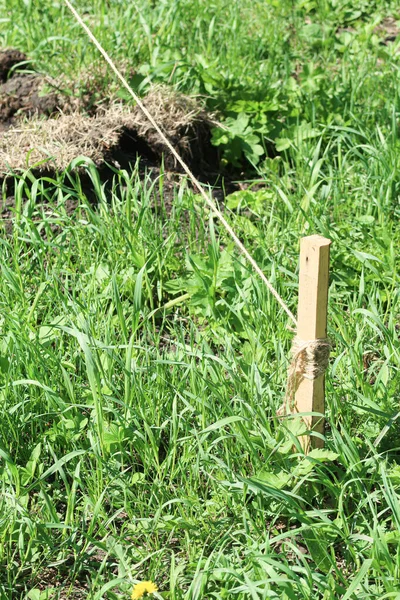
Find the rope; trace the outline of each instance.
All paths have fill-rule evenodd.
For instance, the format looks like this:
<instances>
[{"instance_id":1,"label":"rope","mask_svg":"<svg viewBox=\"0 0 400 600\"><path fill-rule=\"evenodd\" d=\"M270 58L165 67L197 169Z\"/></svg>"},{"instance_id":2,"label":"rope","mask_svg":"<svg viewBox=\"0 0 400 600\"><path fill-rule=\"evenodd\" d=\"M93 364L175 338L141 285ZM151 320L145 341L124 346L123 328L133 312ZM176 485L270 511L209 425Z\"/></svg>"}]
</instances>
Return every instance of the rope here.
<instances>
[{"instance_id":1,"label":"rope","mask_svg":"<svg viewBox=\"0 0 400 600\"><path fill-rule=\"evenodd\" d=\"M111 58L68 0L63 1L99 51L110 67L137 104L161 138L166 146L185 172L204 199L211 210L216 216L229 234L241 252L243 254L277 301L296 326L297 324L296 319L291 311L259 266L240 240L222 214L206 193L198 180L193 174L188 166L180 156L135 92L132 89Z\"/></svg>"},{"instance_id":2,"label":"rope","mask_svg":"<svg viewBox=\"0 0 400 600\"><path fill-rule=\"evenodd\" d=\"M302 340L296 336L293 340L291 351L292 359L288 371L288 380L285 401L276 413L280 416L294 411L294 397L299 385L303 379L315 380L322 376L328 367L331 348L331 344L328 338L322 338L314 340Z\"/></svg>"}]
</instances>

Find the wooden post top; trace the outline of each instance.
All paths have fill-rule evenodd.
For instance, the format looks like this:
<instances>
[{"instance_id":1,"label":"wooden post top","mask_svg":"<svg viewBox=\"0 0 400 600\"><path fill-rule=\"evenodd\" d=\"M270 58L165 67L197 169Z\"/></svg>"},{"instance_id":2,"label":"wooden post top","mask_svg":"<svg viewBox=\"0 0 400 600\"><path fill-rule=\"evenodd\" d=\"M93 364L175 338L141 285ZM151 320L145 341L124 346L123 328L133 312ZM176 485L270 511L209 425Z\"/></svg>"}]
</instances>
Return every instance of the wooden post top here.
<instances>
[{"instance_id":1,"label":"wooden post top","mask_svg":"<svg viewBox=\"0 0 400 600\"><path fill-rule=\"evenodd\" d=\"M329 265L329 248L332 240L319 235L306 236L300 240L300 259L298 315L297 326L297 334L300 339L311 340L327 337L327 308Z\"/></svg>"},{"instance_id":2,"label":"wooden post top","mask_svg":"<svg viewBox=\"0 0 400 600\"><path fill-rule=\"evenodd\" d=\"M314 234L312 235L301 238L300 242L301 244L306 243L316 247L320 247L328 245L328 246L333 242L329 239L325 237L318 234Z\"/></svg>"}]
</instances>

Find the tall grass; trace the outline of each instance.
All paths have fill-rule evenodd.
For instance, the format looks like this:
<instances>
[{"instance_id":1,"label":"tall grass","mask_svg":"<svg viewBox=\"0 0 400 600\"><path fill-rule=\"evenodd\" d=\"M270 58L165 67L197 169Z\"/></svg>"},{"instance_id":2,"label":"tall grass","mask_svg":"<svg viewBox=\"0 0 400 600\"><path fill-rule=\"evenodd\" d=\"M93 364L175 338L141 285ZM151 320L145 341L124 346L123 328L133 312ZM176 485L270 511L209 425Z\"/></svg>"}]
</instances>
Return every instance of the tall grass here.
<instances>
[{"instance_id":1,"label":"tall grass","mask_svg":"<svg viewBox=\"0 0 400 600\"><path fill-rule=\"evenodd\" d=\"M1 267L2 356L1 360L2 552L2 597L23 597L30 589L55 588L48 597L75 596L120 598L136 578L154 578L166 598L336 597L394 597L398 586L397 549L399 530L396 406L399 348L396 324L399 298L395 284L396 257L393 251L397 234L381 222L388 204L380 199L368 211L373 219L365 219L365 207L357 188L380 185L373 172L387 159L378 153L368 172L352 171L352 191L344 205L339 192L303 212L297 210L302 197L283 185L255 216L227 212L291 306L295 308L298 240L311 216L334 239L330 301L330 334L336 346L327 388L328 413L327 452L306 458L292 451L298 423L277 421L274 414L282 399L290 338L286 318L215 226L183 181L177 190L170 213L166 214L158 181L140 181L136 173L117 172L108 202L90 205L76 175L66 174L53 181L22 175L15 184L26 200L11 237L3 237ZM305 166L297 181L299 192L310 175ZM73 198L77 208L72 215L65 212L65 201ZM372 443L386 424L390 424L377 447ZM351 228L343 214L351 208ZM281 201L281 193L290 198L291 207ZM216 274L214 291L206 284Z\"/></svg>"}]
</instances>

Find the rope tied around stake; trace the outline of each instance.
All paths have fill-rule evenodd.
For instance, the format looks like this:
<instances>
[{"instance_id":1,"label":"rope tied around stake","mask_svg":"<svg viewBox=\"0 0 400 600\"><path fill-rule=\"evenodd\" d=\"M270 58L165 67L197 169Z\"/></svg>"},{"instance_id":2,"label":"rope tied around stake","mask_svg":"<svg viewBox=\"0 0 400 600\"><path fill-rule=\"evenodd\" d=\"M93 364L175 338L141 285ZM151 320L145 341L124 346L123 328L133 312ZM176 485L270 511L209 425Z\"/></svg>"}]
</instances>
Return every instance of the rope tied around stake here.
<instances>
[{"instance_id":1,"label":"rope tied around stake","mask_svg":"<svg viewBox=\"0 0 400 600\"><path fill-rule=\"evenodd\" d=\"M292 359L288 371L288 381L286 391L285 401L279 409L277 415L282 416L294 411L294 397L299 385L303 379L315 380L324 375L329 363L330 352L332 347L330 340L327 338L323 338L312 340L303 340L296 335L293 340L291 350Z\"/></svg>"}]
</instances>

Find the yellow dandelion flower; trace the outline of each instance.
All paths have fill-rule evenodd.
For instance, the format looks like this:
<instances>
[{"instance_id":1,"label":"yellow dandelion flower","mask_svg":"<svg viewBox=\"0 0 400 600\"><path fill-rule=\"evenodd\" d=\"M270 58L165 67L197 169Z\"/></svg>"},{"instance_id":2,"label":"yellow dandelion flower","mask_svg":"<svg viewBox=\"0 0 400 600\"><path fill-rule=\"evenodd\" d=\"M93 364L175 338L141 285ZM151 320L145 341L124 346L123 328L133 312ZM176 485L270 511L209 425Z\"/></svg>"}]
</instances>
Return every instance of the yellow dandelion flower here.
<instances>
[{"instance_id":1,"label":"yellow dandelion flower","mask_svg":"<svg viewBox=\"0 0 400 600\"><path fill-rule=\"evenodd\" d=\"M155 584L151 581L143 581L143 582L136 584L133 589L131 598L134 600L141 599L146 595L154 594L152 593L157 592L157 588Z\"/></svg>"}]
</instances>

